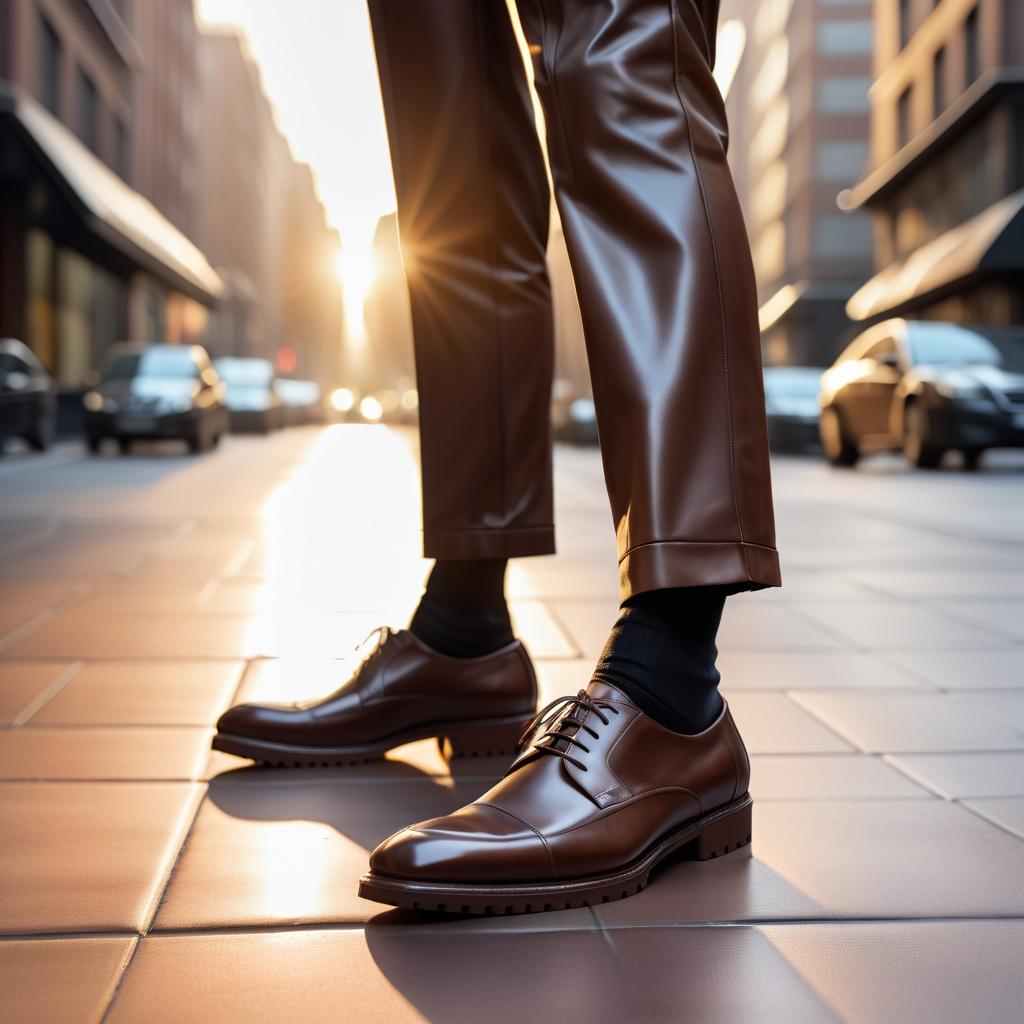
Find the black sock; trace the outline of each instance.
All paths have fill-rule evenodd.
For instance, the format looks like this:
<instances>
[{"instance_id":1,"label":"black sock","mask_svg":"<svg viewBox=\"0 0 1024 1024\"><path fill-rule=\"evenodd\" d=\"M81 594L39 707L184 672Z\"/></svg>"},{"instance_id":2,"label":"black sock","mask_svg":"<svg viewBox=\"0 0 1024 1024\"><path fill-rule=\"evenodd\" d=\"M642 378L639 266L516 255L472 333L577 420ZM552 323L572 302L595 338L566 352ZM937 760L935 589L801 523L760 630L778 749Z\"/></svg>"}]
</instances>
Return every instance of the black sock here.
<instances>
[{"instance_id":1,"label":"black sock","mask_svg":"<svg viewBox=\"0 0 1024 1024\"><path fill-rule=\"evenodd\" d=\"M720 676L714 664L717 656L716 637L726 596L736 588L713 586L657 590L636 595L625 603L595 669L594 678L615 686L661 725L682 733L696 733L707 727L718 714L723 703L717 689Z\"/></svg>"},{"instance_id":2,"label":"black sock","mask_svg":"<svg viewBox=\"0 0 1024 1024\"><path fill-rule=\"evenodd\" d=\"M409 630L431 648L443 654L455 657L473 657L488 654L512 642L514 636L504 593L505 559L436 561L428 578L425 590L410 623Z\"/></svg>"}]
</instances>

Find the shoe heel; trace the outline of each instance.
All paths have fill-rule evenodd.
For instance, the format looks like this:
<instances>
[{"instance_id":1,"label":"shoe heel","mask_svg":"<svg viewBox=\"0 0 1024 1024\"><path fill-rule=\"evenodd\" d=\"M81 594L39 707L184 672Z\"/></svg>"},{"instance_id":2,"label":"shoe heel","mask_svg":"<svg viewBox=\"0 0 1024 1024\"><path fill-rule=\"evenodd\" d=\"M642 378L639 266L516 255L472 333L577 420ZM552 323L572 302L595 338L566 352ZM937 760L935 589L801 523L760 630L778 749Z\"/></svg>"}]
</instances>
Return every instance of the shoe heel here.
<instances>
[{"instance_id":1,"label":"shoe heel","mask_svg":"<svg viewBox=\"0 0 1024 1024\"><path fill-rule=\"evenodd\" d=\"M519 739L530 721L527 717L495 722L469 723L465 726L448 730L437 738L441 755L448 761L459 758L506 755L511 756L517 751Z\"/></svg>"},{"instance_id":2,"label":"shoe heel","mask_svg":"<svg viewBox=\"0 0 1024 1024\"><path fill-rule=\"evenodd\" d=\"M689 845L688 851L692 859L707 860L723 856L750 844L752 840L752 802L748 799L744 805L708 825Z\"/></svg>"}]
</instances>

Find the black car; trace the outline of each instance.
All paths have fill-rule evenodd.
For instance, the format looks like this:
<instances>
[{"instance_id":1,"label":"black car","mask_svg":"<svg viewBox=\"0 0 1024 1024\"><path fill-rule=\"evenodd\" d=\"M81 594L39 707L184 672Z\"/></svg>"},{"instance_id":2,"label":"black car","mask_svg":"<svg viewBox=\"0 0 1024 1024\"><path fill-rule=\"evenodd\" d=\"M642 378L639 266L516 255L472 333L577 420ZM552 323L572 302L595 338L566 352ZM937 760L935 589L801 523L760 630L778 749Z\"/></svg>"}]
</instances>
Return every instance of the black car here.
<instances>
[{"instance_id":1,"label":"black car","mask_svg":"<svg viewBox=\"0 0 1024 1024\"><path fill-rule=\"evenodd\" d=\"M206 350L199 346L160 345L145 346L119 345L110 350L104 362L97 385L84 396L86 441L90 452L97 453L105 437L115 439L124 453L135 439L183 439L194 454L215 446L228 428L228 414L223 402L225 387L212 365Z\"/></svg>"},{"instance_id":2,"label":"black car","mask_svg":"<svg viewBox=\"0 0 1024 1024\"><path fill-rule=\"evenodd\" d=\"M895 319L874 326L857 337L822 378L820 433L827 458L835 465L853 466L862 454L876 450L902 450L913 465L923 468L936 468L947 450L961 450L968 467L975 467L986 448L1024 446L1024 328L1003 328Z\"/></svg>"},{"instance_id":3,"label":"black car","mask_svg":"<svg viewBox=\"0 0 1024 1024\"><path fill-rule=\"evenodd\" d=\"M226 385L225 404L228 410L231 430L239 432L252 431L266 433L284 426L284 412L281 398L275 388L275 372L272 363L268 359L251 357L225 357L215 360L215 368Z\"/></svg>"},{"instance_id":4,"label":"black car","mask_svg":"<svg viewBox=\"0 0 1024 1024\"><path fill-rule=\"evenodd\" d=\"M51 444L55 430L56 406L56 385L32 351L23 342L13 339L0 339L0 451L8 437L21 437L36 451L43 451Z\"/></svg>"},{"instance_id":5,"label":"black car","mask_svg":"<svg viewBox=\"0 0 1024 1024\"><path fill-rule=\"evenodd\" d=\"M769 445L775 451L796 451L818 446L819 395L822 372L820 368L800 366L777 366L764 368L764 385Z\"/></svg>"}]
</instances>

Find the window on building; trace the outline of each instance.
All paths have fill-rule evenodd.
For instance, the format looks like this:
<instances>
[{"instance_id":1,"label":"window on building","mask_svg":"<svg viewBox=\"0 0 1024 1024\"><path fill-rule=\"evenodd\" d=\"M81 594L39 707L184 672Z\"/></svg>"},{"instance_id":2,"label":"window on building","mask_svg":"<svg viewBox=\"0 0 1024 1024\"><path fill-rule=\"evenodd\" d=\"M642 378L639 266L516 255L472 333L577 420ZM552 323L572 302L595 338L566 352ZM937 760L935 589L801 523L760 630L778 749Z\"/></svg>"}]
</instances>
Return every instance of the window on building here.
<instances>
[{"instance_id":1,"label":"window on building","mask_svg":"<svg viewBox=\"0 0 1024 1024\"><path fill-rule=\"evenodd\" d=\"M868 93L872 80L866 76L831 76L822 78L819 82L817 92L817 107L819 111L826 113L866 114L869 109Z\"/></svg>"},{"instance_id":2,"label":"window on building","mask_svg":"<svg viewBox=\"0 0 1024 1024\"><path fill-rule=\"evenodd\" d=\"M817 180L846 185L850 185L858 180L868 159L868 145L866 141L849 141L833 140L819 143L815 148L815 176Z\"/></svg>"},{"instance_id":3,"label":"window on building","mask_svg":"<svg viewBox=\"0 0 1024 1024\"><path fill-rule=\"evenodd\" d=\"M943 113L947 106L946 89L946 50L944 46L935 52L933 59L932 77L933 87L933 116L937 118Z\"/></svg>"},{"instance_id":4,"label":"window on building","mask_svg":"<svg viewBox=\"0 0 1024 1024\"><path fill-rule=\"evenodd\" d=\"M838 20L824 22L817 27L817 49L820 54L827 56L862 55L870 54L873 50L874 29L872 20Z\"/></svg>"},{"instance_id":5,"label":"window on building","mask_svg":"<svg viewBox=\"0 0 1024 1024\"><path fill-rule=\"evenodd\" d=\"M899 148L905 146L910 140L912 136L912 88L908 86L901 94L897 101L897 140Z\"/></svg>"},{"instance_id":6,"label":"window on building","mask_svg":"<svg viewBox=\"0 0 1024 1024\"><path fill-rule=\"evenodd\" d=\"M39 48L40 99L51 112L59 116L61 87L62 49L59 37L51 24L44 16L40 14L38 23L39 31Z\"/></svg>"},{"instance_id":7,"label":"window on building","mask_svg":"<svg viewBox=\"0 0 1024 1024\"><path fill-rule=\"evenodd\" d=\"M79 68L77 85L78 103L78 133L83 142L94 152L98 152L98 139L99 103L97 90L94 83L87 73Z\"/></svg>"},{"instance_id":8,"label":"window on building","mask_svg":"<svg viewBox=\"0 0 1024 1024\"><path fill-rule=\"evenodd\" d=\"M842 260L861 260L872 252L873 236L870 216L860 212L847 214L829 214L816 217L814 224L814 254L820 258Z\"/></svg>"},{"instance_id":9,"label":"window on building","mask_svg":"<svg viewBox=\"0 0 1024 1024\"><path fill-rule=\"evenodd\" d=\"M911 36L910 7L910 0L899 0L898 6L899 34L899 41L901 50L907 45Z\"/></svg>"},{"instance_id":10,"label":"window on building","mask_svg":"<svg viewBox=\"0 0 1024 1024\"><path fill-rule=\"evenodd\" d=\"M976 6L967 17L964 27L965 63L965 88L970 86L979 77L980 67L979 13Z\"/></svg>"}]
</instances>

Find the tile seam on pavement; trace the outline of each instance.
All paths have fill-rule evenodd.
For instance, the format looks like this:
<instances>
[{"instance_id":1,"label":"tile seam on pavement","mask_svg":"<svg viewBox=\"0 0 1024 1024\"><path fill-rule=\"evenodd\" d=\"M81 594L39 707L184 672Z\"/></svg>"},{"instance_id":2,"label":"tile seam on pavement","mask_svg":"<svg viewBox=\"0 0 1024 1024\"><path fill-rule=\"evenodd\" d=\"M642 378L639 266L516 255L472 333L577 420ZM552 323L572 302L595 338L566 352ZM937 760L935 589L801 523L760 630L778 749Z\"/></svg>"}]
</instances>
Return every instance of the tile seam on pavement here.
<instances>
[{"instance_id":1,"label":"tile seam on pavement","mask_svg":"<svg viewBox=\"0 0 1024 1024\"><path fill-rule=\"evenodd\" d=\"M184 810L174 832L168 841L168 850L167 865L154 886L154 891L143 919L140 935L145 936L152 928L164 897L169 887L175 871L194 828L201 808L208 792L208 784L204 781L193 780L189 780L194 789L190 799L192 805Z\"/></svg>"},{"instance_id":2,"label":"tile seam on pavement","mask_svg":"<svg viewBox=\"0 0 1024 1024\"><path fill-rule=\"evenodd\" d=\"M476 936L498 935L571 934L590 931L671 930L710 928L742 928L776 926L801 927L859 926L877 924L931 925L992 924L1007 922L1024 922L1024 915L1016 914L962 915L862 916L805 918L799 917L687 920L675 922L603 922L595 912L606 904L588 906L594 917L594 928L555 927L538 929L514 926L489 928L485 931L470 927L461 930L458 925L463 921L469 926L481 922L546 920L558 915L559 911L534 914L457 917L448 922L434 921L388 926L418 935L429 934L457 935L461 932L471 932ZM72 941L111 938L158 940L186 937L308 933L328 931L360 932L373 922L372 918L367 921L328 921L280 923L261 925L238 925L168 928L140 933L128 930L71 931L28 933L0 933L0 943L26 943L59 940Z\"/></svg>"},{"instance_id":3,"label":"tile seam on pavement","mask_svg":"<svg viewBox=\"0 0 1024 1024\"><path fill-rule=\"evenodd\" d=\"M27 704L12 719L9 728L21 728L70 682L80 673L85 664L83 660L77 660L62 671L54 681Z\"/></svg>"}]
</instances>

